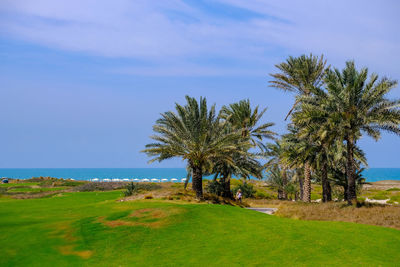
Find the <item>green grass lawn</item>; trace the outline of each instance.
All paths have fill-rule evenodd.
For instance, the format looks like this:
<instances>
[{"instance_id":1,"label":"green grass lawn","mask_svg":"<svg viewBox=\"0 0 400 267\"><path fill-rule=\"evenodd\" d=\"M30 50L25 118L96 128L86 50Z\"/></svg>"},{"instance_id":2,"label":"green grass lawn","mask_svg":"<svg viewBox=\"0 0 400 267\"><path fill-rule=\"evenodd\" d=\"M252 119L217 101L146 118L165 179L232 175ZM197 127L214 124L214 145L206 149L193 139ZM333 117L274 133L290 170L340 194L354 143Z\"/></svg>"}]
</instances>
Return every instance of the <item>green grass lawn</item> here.
<instances>
[{"instance_id":1,"label":"green grass lawn","mask_svg":"<svg viewBox=\"0 0 400 267\"><path fill-rule=\"evenodd\" d=\"M153 200L125 202L116 202L121 195L120 191L108 192L66 193L49 198L29 199L20 199L0 198L0 266L125 266L255 266L278 265L299 266L303 265L320 266L333 265L394 266L400 262L400 231L381 227L339 222L302 221L271 216L238 207Z\"/></svg>"}]
</instances>

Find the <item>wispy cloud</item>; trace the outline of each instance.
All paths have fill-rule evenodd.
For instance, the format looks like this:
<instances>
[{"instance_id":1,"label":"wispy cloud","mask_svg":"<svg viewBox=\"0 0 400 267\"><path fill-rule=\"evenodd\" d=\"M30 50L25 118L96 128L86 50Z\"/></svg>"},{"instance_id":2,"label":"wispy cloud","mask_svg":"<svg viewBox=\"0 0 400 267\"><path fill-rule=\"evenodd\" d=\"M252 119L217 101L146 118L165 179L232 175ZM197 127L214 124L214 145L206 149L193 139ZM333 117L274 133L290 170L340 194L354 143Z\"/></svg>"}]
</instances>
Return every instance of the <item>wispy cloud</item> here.
<instances>
[{"instance_id":1,"label":"wispy cloud","mask_svg":"<svg viewBox=\"0 0 400 267\"><path fill-rule=\"evenodd\" d=\"M326 54L330 60L336 63L352 58L359 60L363 64L375 64L379 70L400 74L388 61L399 61L400 57L397 52L400 42L400 34L397 26L400 22L396 12L399 6L396 1L347 1L343 0L327 1L269 1L265 0L243 1L238 0L198 1L168 0L170 1L120 0L111 1L79 0L54 1L50 0L3 0L0 5L0 29L2 34L18 38L53 48L90 54L105 57L135 59L157 65L154 69L137 66L116 68L116 72L133 73L144 75L195 75L236 74L253 72L259 74L264 62L276 58L277 54L283 55L314 52Z\"/></svg>"}]
</instances>

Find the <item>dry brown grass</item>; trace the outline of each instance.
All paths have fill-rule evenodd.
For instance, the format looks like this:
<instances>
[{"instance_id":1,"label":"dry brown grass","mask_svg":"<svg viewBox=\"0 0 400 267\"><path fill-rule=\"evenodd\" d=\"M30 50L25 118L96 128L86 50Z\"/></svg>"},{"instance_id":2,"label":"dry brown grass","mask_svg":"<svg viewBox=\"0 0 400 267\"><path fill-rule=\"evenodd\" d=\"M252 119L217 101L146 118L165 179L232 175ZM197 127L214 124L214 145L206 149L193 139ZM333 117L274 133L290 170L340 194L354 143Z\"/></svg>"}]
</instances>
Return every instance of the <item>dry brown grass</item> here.
<instances>
[{"instance_id":1,"label":"dry brown grass","mask_svg":"<svg viewBox=\"0 0 400 267\"><path fill-rule=\"evenodd\" d=\"M88 250L83 251L79 251L75 250L75 246L73 245L64 245L66 246L61 246L58 248L61 254L62 253L64 255L75 255L80 257L84 259L87 259L91 257L93 253L92 251Z\"/></svg>"},{"instance_id":2,"label":"dry brown grass","mask_svg":"<svg viewBox=\"0 0 400 267\"><path fill-rule=\"evenodd\" d=\"M166 226L170 223L170 217L182 213L186 210L179 208L175 208L169 207L164 209L156 208L152 208L137 210L133 211L131 214L124 218L113 220L108 220L104 217L99 217L97 221L107 226L112 228L122 226L143 226L151 228L158 228ZM136 219L131 221L130 218Z\"/></svg>"},{"instance_id":3,"label":"dry brown grass","mask_svg":"<svg viewBox=\"0 0 400 267\"><path fill-rule=\"evenodd\" d=\"M396 206L366 204L361 207L348 206L343 203L295 203L285 202L278 206L278 210L275 215L283 217L305 220L339 221L350 222L373 225L395 228L400 230L400 207Z\"/></svg>"}]
</instances>

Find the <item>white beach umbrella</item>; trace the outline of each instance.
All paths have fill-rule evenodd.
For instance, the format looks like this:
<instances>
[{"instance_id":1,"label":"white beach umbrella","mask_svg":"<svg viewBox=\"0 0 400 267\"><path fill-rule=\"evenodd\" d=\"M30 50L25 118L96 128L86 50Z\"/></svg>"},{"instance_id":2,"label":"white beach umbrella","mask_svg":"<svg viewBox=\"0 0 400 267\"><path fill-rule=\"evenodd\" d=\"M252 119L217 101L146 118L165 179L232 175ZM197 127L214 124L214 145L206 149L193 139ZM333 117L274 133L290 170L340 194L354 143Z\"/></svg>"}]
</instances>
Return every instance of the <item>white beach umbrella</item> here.
<instances>
[{"instance_id":1,"label":"white beach umbrella","mask_svg":"<svg viewBox=\"0 0 400 267\"><path fill-rule=\"evenodd\" d=\"M172 177L171 182L177 182L179 180L175 178L173 178Z\"/></svg>"},{"instance_id":2,"label":"white beach umbrella","mask_svg":"<svg viewBox=\"0 0 400 267\"><path fill-rule=\"evenodd\" d=\"M168 179L164 179L166 178L160 180L163 182L168 182Z\"/></svg>"},{"instance_id":3,"label":"white beach umbrella","mask_svg":"<svg viewBox=\"0 0 400 267\"><path fill-rule=\"evenodd\" d=\"M141 182L150 182L150 180L146 178L144 179L142 179Z\"/></svg>"},{"instance_id":4,"label":"white beach umbrella","mask_svg":"<svg viewBox=\"0 0 400 267\"><path fill-rule=\"evenodd\" d=\"M186 178L184 178L180 180L182 181L180 182L185 182L186 180Z\"/></svg>"},{"instance_id":5,"label":"white beach umbrella","mask_svg":"<svg viewBox=\"0 0 400 267\"><path fill-rule=\"evenodd\" d=\"M140 182L140 179L134 178L136 179L133 179L134 182Z\"/></svg>"}]
</instances>

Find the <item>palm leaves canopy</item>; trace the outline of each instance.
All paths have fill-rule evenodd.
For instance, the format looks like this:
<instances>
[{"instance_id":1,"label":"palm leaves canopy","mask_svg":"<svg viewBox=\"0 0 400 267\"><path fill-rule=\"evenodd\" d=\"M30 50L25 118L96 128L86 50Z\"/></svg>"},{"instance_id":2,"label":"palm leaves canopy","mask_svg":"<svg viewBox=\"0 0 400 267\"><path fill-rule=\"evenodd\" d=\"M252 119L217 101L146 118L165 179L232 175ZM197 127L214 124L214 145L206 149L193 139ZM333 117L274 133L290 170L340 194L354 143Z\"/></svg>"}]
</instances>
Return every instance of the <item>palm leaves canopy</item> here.
<instances>
[{"instance_id":1,"label":"palm leaves canopy","mask_svg":"<svg viewBox=\"0 0 400 267\"><path fill-rule=\"evenodd\" d=\"M187 104L184 106L177 104L175 105L176 112L169 111L161 114L161 118L157 120L153 129L157 134L150 137L157 142L146 145L144 152L153 157L150 162L163 160L175 157L179 157L187 161L188 166L192 173L192 185L198 198L202 198L202 174L211 170L215 162L225 162L228 164L233 164L232 156L236 153L242 153L243 147L251 145L241 137L241 133L237 131L225 131L226 123L221 120L220 116L216 114L215 105L208 109L206 99L201 97L199 101L186 95Z\"/></svg>"},{"instance_id":2,"label":"palm leaves canopy","mask_svg":"<svg viewBox=\"0 0 400 267\"><path fill-rule=\"evenodd\" d=\"M265 148L263 143L263 139L274 139L276 134L276 133L268 129L275 124L273 123L266 123L258 125L267 108L260 111L258 105L252 110L249 100L243 100L239 102L231 104L228 106L223 106L221 110L221 116L232 125L233 129L240 130L243 138L248 138L254 147L257 146L261 149Z\"/></svg>"},{"instance_id":3,"label":"palm leaves canopy","mask_svg":"<svg viewBox=\"0 0 400 267\"><path fill-rule=\"evenodd\" d=\"M322 86L324 81L324 76L327 68L326 61L322 54L320 57L310 54L309 56L305 55L301 55L300 57L293 57L291 56L284 62L274 66L281 72L274 74L269 74L275 79L270 82L270 86L276 88L286 91L293 92L299 95L308 95L312 93L314 89ZM285 120L287 119L299 102L297 99L293 106L286 116Z\"/></svg>"},{"instance_id":4,"label":"palm leaves canopy","mask_svg":"<svg viewBox=\"0 0 400 267\"><path fill-rule=\"evenodd\" d=\"M353 61L348 61L345 68L341 73L338 69L327 72L326 81L327 89L336 108L334 116L340 118L343 128L344 139L352 137L356 140L361 136L361 131L377 140L379 139L381 130L391 132L400 135L400 100L388 100L387 95L393 88L397 86L397 81L391 80L385 77L379 80L378 74L372 74L368 81L368 68L363 68L358 72Z\"/></svg>"},{"instance_id":5,"label":"palm leaves canopy","mask_svg":"<svg viewBox=\"0 0 400 267\"><path fill-rule=\"evenodd\" d=\"M270 82L271 86L286 91L293 92L300 95L303 94L307 94L311 93L312 88L316 87L320 87L323 83L323 77L325 72L326 66L326 61L323 56L320 57L310 54L310 56L302 55L299 57L294 57L290 56L285 62L275 65L281 72L276 74L270 74L275 79Z\"/></svg>"}]
</instances>

